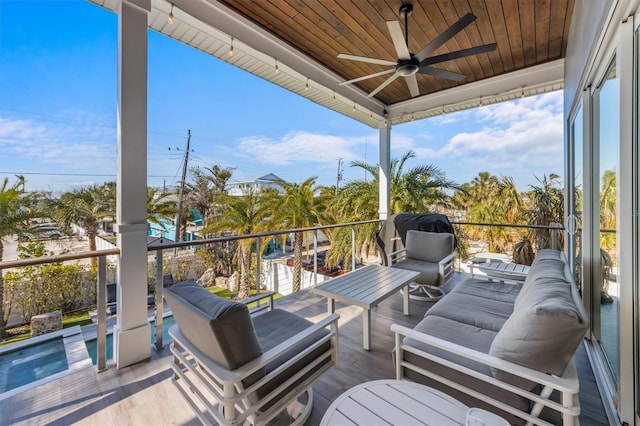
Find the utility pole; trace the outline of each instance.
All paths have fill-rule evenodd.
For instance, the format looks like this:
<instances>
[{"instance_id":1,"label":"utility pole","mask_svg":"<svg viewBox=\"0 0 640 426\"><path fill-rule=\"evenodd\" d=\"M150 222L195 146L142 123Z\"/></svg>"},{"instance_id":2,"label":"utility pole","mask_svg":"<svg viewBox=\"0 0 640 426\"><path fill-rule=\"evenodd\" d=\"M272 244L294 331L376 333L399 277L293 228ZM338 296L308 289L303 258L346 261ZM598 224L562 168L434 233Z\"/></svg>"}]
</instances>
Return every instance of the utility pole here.
<instances>
[{"instance_id":1,"label":"utility pole","mask_svg":"<svg viewBox=\"0 0 640 426\"><path fill-rule=\"evenodd\" d=\"M188 134L186 145L181 182L179 190L177 212L176 216L175 237L175 241L177 242L182 240L182 235L180 231L181 225L181 215L183 200L183 195L186 178L188 167L188 162L190 147L190 140L191 134L189 129Z\"/></svg>"},{"instance_id":2,"label":"utility pole","mask_svg":"<svg viewBox=\"0 0 640 426\"><path fill-rule=\"evenodd\" d=\"M340 157L336 160L338 160L337 179L336 184L336 188L335 193L337 196L339 188L339 183L342 179L342 171L341 167L342 161L343 160L342 157Z\"/></svg>"}]
</instances>

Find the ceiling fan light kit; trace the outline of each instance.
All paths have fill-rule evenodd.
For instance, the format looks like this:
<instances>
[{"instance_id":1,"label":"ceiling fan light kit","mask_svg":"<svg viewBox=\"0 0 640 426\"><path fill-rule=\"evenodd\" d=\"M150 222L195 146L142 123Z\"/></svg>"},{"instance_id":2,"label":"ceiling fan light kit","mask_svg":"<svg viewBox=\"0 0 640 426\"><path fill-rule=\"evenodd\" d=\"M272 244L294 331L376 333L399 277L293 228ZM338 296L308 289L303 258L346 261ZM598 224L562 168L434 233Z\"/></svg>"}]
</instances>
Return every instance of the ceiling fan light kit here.
<instances>
[{"instance_id":1,"label":"ceiling fan light kit","mask_svg":"<svg viewBox=\"0 0 640 426\"><path fill-rule=\"evenodd\" d=\"M408 44L409 33L408 24L408 17L413 13L413 5L405 2L399 9L400 16L404 18L404 35L399 21L387 21L387 26L398 57L395 62L388 60L345 54L339 54L338 58L381 65L394 66L394 68L339 83L343 85L353 83L387 74L393 74L367 96L371 98L399 77L404 77L412 97L420 96L420 92L415 75L419 73L457 81L461 81L465 79L464 75L437 68L431 67L430 65L479 54L494 51L498 45L493 43L447 53L435 56L428 56L477 19L472 13L468 13L429 43L416 54L409 53Z\"/></svg>"}]
</instances>

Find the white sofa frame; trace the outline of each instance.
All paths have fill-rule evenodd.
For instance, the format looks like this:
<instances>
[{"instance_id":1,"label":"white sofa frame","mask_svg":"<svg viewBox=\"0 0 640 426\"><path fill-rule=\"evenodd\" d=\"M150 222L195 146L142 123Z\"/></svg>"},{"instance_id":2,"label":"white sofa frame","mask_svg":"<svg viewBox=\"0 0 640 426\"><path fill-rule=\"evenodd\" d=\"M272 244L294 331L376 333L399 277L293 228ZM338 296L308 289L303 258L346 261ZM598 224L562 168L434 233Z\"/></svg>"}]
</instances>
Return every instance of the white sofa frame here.
<instances>
[{"instance_id":1,"label":"white sofa frame","mask_svg":"<svg viewBox=\"0 0 640 426\"><path fill-rule=\"evenodd\" d=\"M338 314L332 314L264 353L260 356L235 370L230 370L213 361L197 349L180 331L177 325L171 326L169 333L173 340L170 349L173 355L172 368L174 372L173 381L181 392L203 424L237 425L242 424L264 425L280 413L286 409L295 420L294 425L302 424L309 416L312 408L313 394L311 386L322 374L338 363L338 331L337 326ZM326 327L330 328L329 333L248 387L243 387L243 381L266 366L306 338ZM330 341L330 348L320 354L292 376L285 370L326 343ZM284 375L289 377L280 385L259 400L255 391L265 384ZM260 298L271 297L269 306L271 309L273 293L268 293L243 301L247 304L254 302ZM288 388L288 392L271 406L263 411L262 407ZM291 387L293 383L309 372L313 373L296 386ZM307 404L301 404L297 399L306 392L307 396Z\"/></svg>"},{"instance_id":2,"label":"white sofa frame","mask_svg":"<svg viewBox=\"0 0 640 426\"><path fill-rule=\"evenodd\" d=\"M476 398L523 419L530 425L554 426L538 417L545 406L562 414L562 424L566 426L579 424L580 405L578 400L579 384L573 358L560 377L547 374L447 341L394 323L390 329L395 333L395 357L396 379L401 380L411 380L405 377L404 372L409 369L431 379ZM404 360L404 351L412 353L439 364L485 382L490 386L501 388L528 399L533 402L531 412L524 412L467 386L462 383L458 383ZM434 355L404 344L404 336L453 354L458 355L531 381L540 384L542 390L540 394L534 393ZM556 390L561 394L561 403L551 400L550 396Z\"/></svg>"}]
</instances>

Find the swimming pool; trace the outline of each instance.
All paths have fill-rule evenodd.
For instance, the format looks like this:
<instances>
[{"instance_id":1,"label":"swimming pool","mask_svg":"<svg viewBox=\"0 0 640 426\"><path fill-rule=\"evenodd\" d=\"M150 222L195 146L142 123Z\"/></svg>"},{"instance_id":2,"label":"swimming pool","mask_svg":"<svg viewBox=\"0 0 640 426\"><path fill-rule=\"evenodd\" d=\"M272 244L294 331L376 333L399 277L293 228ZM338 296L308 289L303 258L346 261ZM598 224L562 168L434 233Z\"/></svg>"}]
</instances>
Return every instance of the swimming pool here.
<instances>
[{"instance_id":1,"label":"swimming pool","mask_svg":"<svg viewBox=\"0 0 640 426\"><path fill-rule=\"evenodd\" d=\"M36 337L9 345L0 349L0 400L15 394L47 382L82 368L90 367L89 357L83 339L80 327L77 326Z\"/></svg>"},{"instance_id":2,"label":"swimming pool","mask_svg":"<svg viewBox=\"0 0 640 426\"><path fill-rule=\"evenodd\" d=\"M97 361L97 339L93 338L85 341L86 347L93 364L96 365ZM170 338L168 331L171 326L175 324L174 316L170 315L163 318L163 342L168 342ZM112 333L108 333L106 342L107 354L107 359L113 359L113 338ZM151 332L150 340L151 344L155 344L155 320L150 320Z\"/></svg>"}]
</instances>

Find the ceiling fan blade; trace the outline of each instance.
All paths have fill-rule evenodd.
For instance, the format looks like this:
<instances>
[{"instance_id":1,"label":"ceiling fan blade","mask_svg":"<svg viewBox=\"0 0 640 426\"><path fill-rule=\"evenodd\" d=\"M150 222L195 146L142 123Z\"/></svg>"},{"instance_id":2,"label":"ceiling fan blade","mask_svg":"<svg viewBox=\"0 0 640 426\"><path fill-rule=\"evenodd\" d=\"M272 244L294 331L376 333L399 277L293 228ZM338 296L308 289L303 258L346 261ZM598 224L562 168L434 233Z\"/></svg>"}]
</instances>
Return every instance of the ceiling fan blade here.
<instances>
[{"instance_id":1,"label":"ceiling fan blade","mask_svg":"<svg viewBox=\"0 0 640 426\"><path fill-rule=\"evenodd\" d=\"M428 44L419 52L415 56L420 62L426 58L438 48L466 27L477 19L477 17L471 13L468 13L438 36Z\"/></svg>"},{"instance_id":2,"label":"ceiling fan blade","mask_svg":"<svg viewBox=\"0 0 640 426\"><path fill-rule=\"evenodd\" d=\"M357 78L339 83L339 85L345 85L356 82L371 78L377 77L383 75L391 73L396 71L395 68L391 68L393 69L386 70L376 73Z\"/></svg>"},{"instance_id":3,"label":"ceiling fan blade","mask_svg":"<svg viewBox=\"0 0 640 426\"><path fill-rule=\"evenodd\" d=\"M398 56L398 59L403 60L407 60L412 59L406 43L404 37L399 21L386 21L387 25L394 45Z\"/></svg>"},{"instance_id":4,"label":"ceiling fan blade","mask_svg":"<svg viewBox=\"0 0 640 426\"><path fill-rule=\"evenodd\" d=\"M486 45L469 48L427 58L420 62L420 66L430 65L451 60L493 51L496 49L497 45L496 43L486 44Z\"/></svg>"},{"instance_id":5,"label":"ceiling fan blade","mask_svg":"<svg viewBox=\"0 0 640 426\"><path fill-rule=\"evenodd\" d=\"M382 65L390 65L395 66L397 62L387 60L371 58L359 56L344 54L339 54L337 57L341 59L345 59L350 60L365 62Z\"/></svg>"},{"instance_id":6,"label":"ceiling fan blade","mask_svg":"<svg viewBox=\"0 0 640 426\"><path fill-rule=\"evenodd\" d=\"M390 84L396 79L399 77L399 74L396 72L386 80L367 96L370 98L374 96L383 89Z\"/></svg>"},{"instance_id":7,"label":"ceiling fan blade","mask_svg":"<svg viewBox=\"0 0 640 426\"><path fill-rule=\"evenodd\" d=\"M415 74L410 76L405 77L406 82L412 97L415 97L420 95L416 77Z\"/></svg>"},{"instance_id":8,"label":"ceiling fan blade","mask_svg":"<svg viewBox=\"0 0 640 426\"><path fill-rule=\"evenodd\" d=\"M421 66L418 72L424 74L432 75L433 76L447 79L451 80L460 81L465 80L466 76L456 73L440 69L427 66Z\"/></svg>"}]
</instances>

